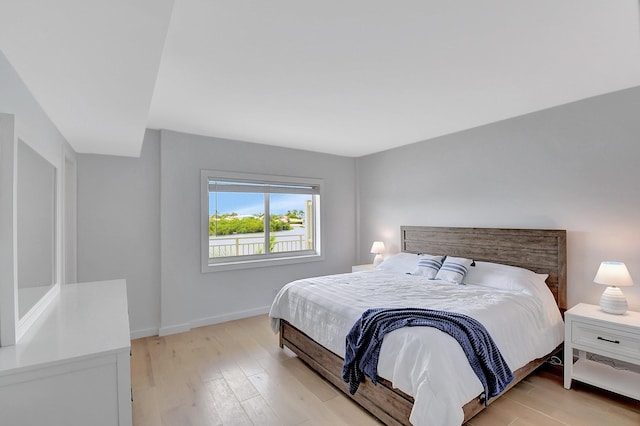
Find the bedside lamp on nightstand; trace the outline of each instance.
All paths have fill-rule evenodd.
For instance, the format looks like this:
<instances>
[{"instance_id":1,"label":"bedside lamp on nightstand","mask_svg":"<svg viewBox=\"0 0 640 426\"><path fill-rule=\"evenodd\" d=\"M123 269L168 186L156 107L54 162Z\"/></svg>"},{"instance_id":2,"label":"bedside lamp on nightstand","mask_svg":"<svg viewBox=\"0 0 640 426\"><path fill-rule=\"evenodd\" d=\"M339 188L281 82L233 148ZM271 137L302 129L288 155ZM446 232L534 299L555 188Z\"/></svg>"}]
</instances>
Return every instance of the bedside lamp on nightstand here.
<instances>
[{"instance_id":1,"label":"bedside lamp on nightstand","mask_svg":"<svg viewBox=\"0 0 640 426\"><path fill-rule=\"evenodd\" d=\"M626 298L619 287L626 286L632 286L633 282L625 264L621 262L603 261L600 266L594 279L595 283L608 286L601 296L600 302L600 306L603 311L608 313L621 315L627 311L628 304Z\"/></svg>"},{"instance_id":2,"label":"bedside lamp on nightstand","mask_svg":"<svg viewBox=\"0 0 640 426\"><path fill-rule=\"evenodd\" d=\"M374 259L373 264L375 266L379 265L383 260L382 255L381 255L385 250L385 246L383 242L379 241L374 241L370 252L376 255Z\"/></svg>"}]
</instances>

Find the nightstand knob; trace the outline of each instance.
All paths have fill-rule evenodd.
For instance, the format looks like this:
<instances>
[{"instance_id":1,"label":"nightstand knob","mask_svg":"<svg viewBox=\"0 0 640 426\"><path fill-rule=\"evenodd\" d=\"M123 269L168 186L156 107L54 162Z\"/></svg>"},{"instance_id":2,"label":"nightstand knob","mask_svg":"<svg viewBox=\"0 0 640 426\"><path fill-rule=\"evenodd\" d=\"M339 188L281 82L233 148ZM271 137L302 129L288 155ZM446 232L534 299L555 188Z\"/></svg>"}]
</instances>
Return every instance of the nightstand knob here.
<instances>
[{"instance_id":1,"label":"nightstand knob","mask_svg":"<svg viewBox=\"0 0 640 426\"><path fill-rule=\"evenodd\" d=\"M600 340L606 341L612 343L618 344L621 342L618 340L612 340L608 339L598 336L597 339Z\"/></svg>"}]
</instances>

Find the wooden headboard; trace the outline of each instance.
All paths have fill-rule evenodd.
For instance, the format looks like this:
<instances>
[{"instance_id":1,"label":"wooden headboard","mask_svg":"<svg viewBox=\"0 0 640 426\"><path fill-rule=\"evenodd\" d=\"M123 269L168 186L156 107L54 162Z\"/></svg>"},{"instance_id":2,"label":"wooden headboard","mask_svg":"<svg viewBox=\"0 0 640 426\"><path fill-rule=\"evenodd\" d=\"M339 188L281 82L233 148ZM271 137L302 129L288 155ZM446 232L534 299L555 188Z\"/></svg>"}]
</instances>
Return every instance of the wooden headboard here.
<instances>
[{"instance_id":1,"label":"wooden headboard","mask_svg":"<svg viewBox=\"0 0 640 426\"><path fill-rule=\"evenodd\" d=\"M559 307L563 311L567 309L566 293L567 281L566 254L566 230L516 229L441 227L413 226L401 226L401 246L403 252L416 253L442 254L504 264L526 268L535 272L548 274L547 284L554 295Z\"/></svg>"}]
</instances>

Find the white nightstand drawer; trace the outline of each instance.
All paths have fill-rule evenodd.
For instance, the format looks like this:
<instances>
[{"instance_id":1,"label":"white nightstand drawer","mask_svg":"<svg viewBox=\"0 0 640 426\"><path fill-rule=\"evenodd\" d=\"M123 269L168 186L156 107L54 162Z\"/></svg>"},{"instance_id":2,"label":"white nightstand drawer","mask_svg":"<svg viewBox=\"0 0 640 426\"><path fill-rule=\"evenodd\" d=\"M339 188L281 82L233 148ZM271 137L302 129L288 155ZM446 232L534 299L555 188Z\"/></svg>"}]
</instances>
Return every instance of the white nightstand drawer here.
<instances>
[{"instance_id":1,"label":"white nightstand drawer","mask_svg":"<svg viewBox=\"0 0 640 426\"><path fill-rule=\"evenodd\" d=\"M622 331L578 321L573 321L571 335L573 344L611 352L633 358L640 361L640 336Z\"/></svg>"}]
</instances>

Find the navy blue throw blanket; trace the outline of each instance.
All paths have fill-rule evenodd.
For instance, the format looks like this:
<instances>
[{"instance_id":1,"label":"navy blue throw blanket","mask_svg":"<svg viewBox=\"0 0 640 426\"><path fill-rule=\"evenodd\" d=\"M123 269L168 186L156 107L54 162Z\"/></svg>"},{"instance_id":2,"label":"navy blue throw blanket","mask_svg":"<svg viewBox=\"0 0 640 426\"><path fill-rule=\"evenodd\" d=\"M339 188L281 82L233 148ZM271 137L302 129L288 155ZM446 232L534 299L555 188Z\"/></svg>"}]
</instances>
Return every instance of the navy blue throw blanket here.
<instances>
[{"instance_id":1,"label":"navy blue throw blanket","mask_svg":"<svg viewBox=\"0 0 640 426\"><path fill-rule=\"evenodd\" d=\"M384 335L401 327L422 326L434 327L454 337L460 344L472 368L482 384L486 395L485 405L489 398L499 395L514 378L512 373L491 337L483 325L474 319L462 314L435 310L411 308L393 309L378 308L367 310L353 326L346 339L346 351L342 377L349 385L351 395L355 394L366 373L376 385L378 358Z\"/></svg>"}]
</instances>

